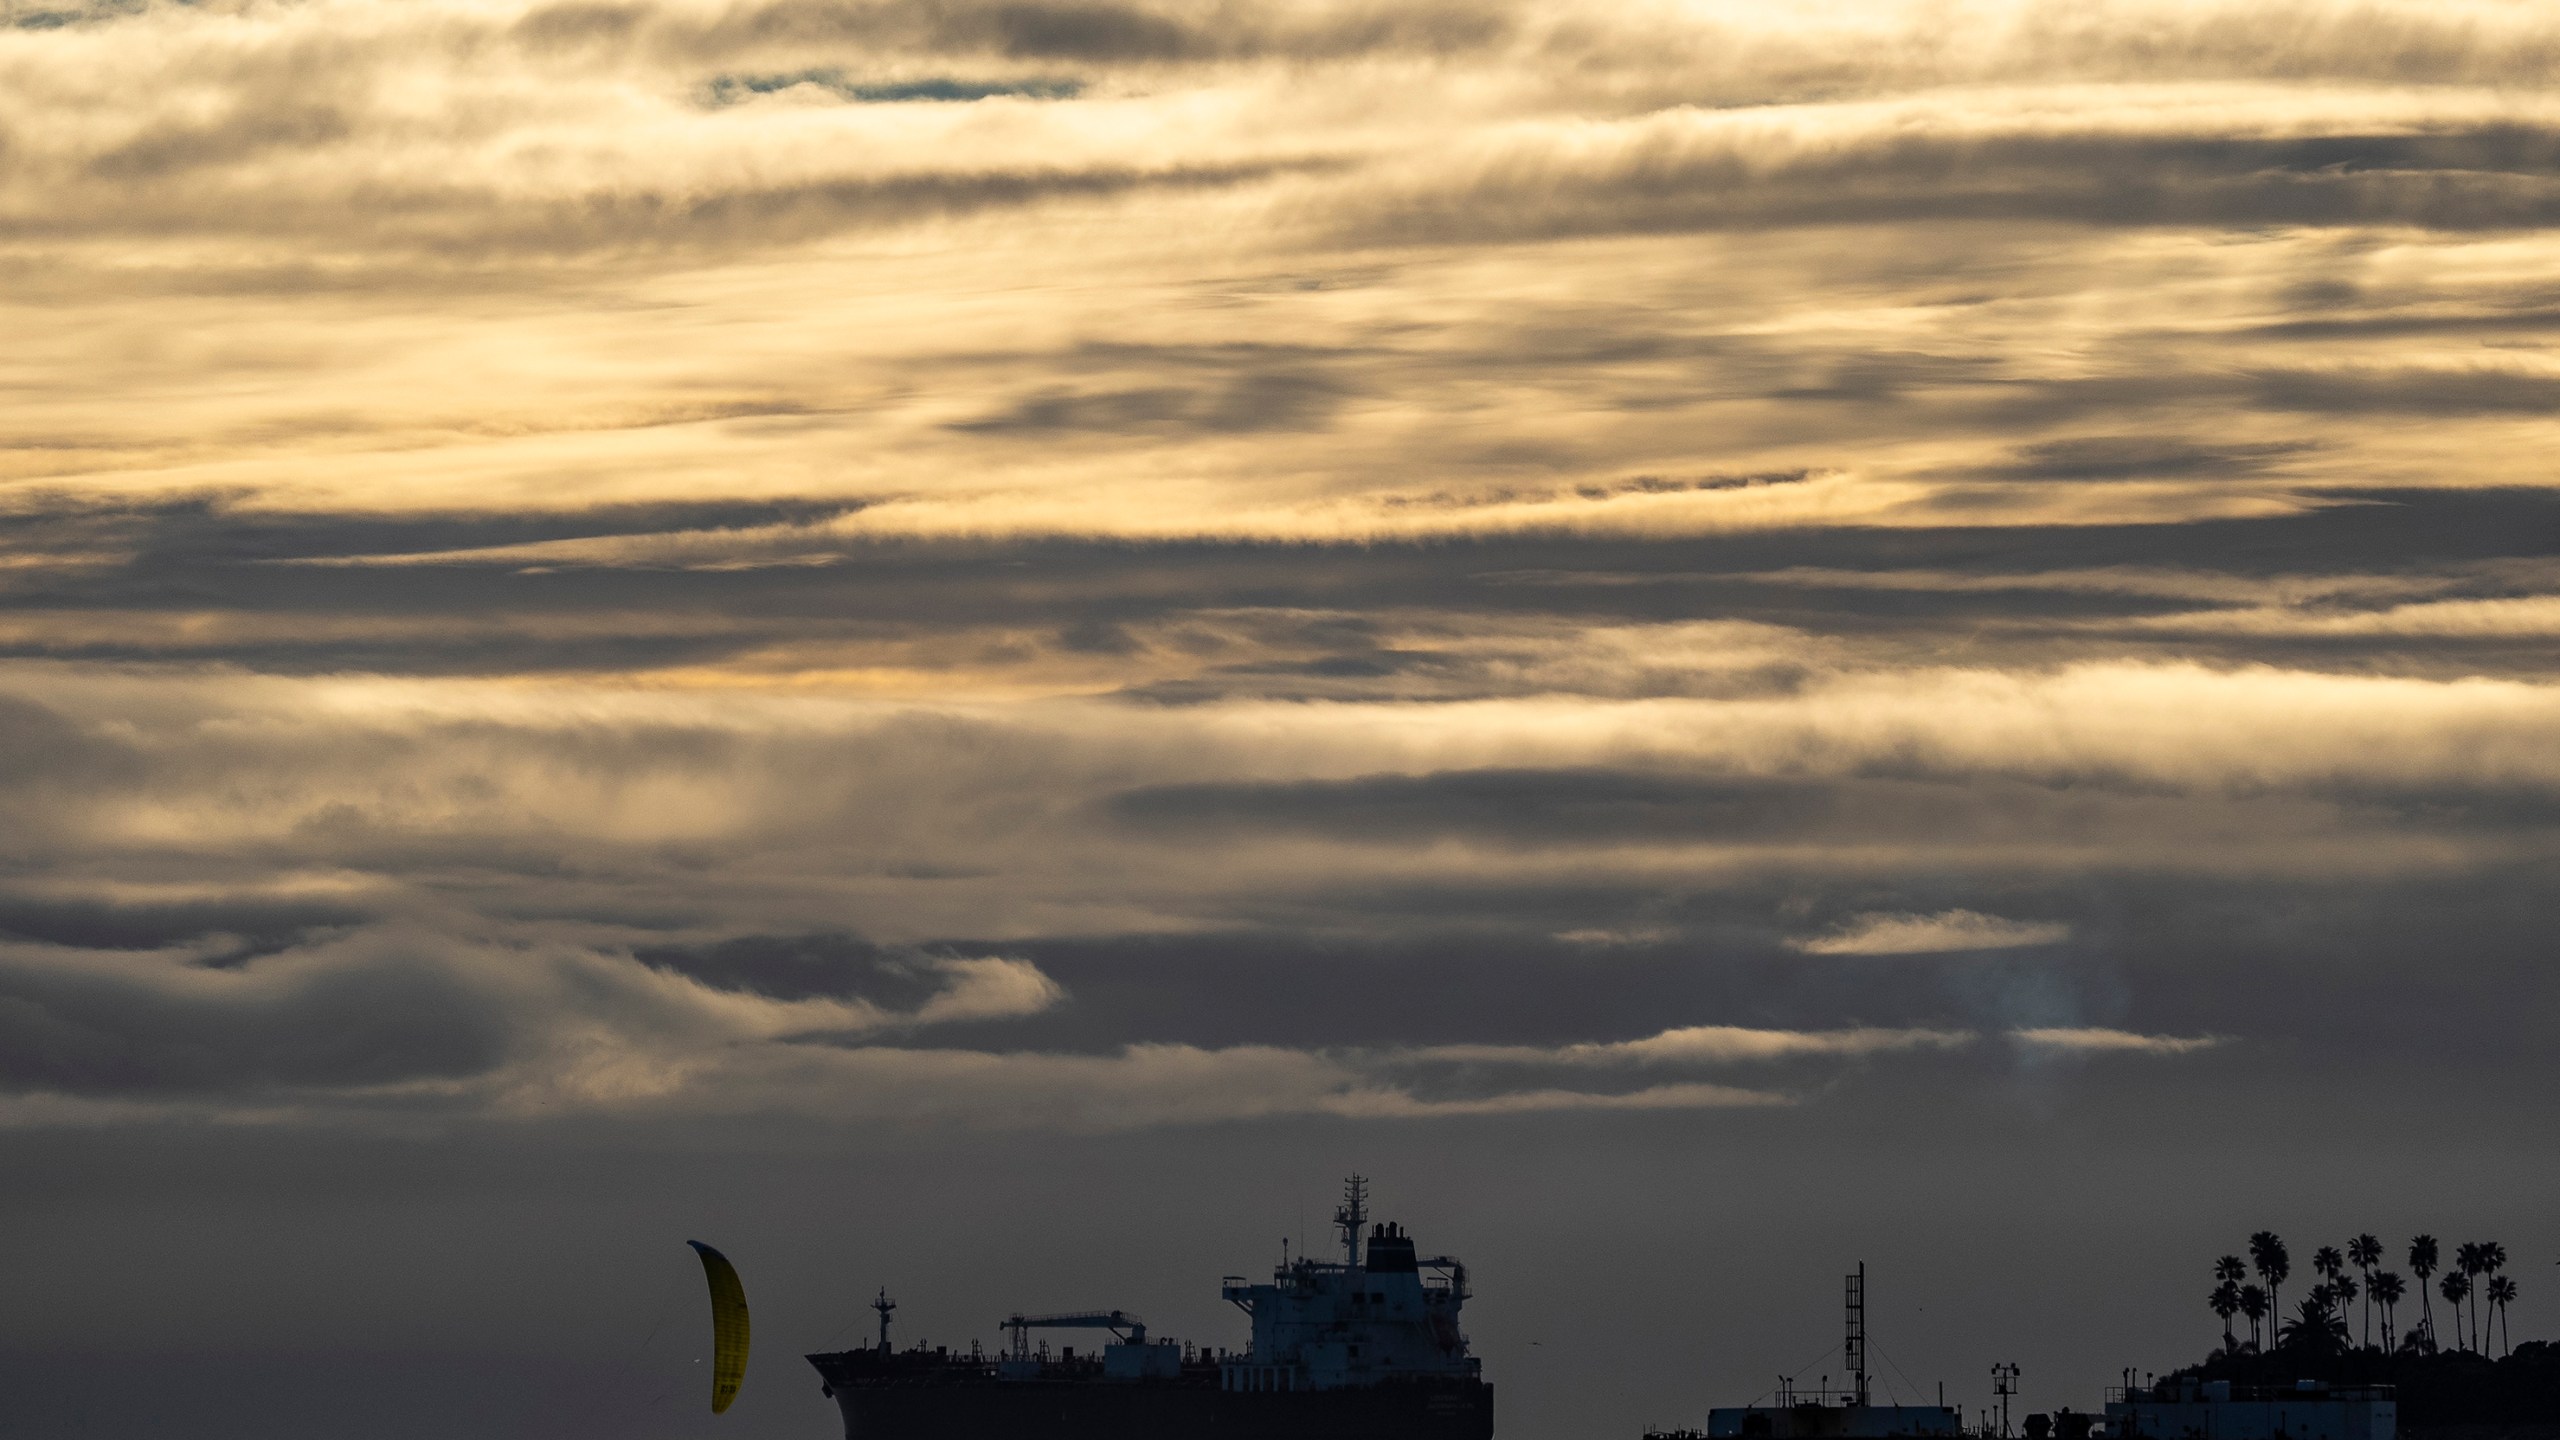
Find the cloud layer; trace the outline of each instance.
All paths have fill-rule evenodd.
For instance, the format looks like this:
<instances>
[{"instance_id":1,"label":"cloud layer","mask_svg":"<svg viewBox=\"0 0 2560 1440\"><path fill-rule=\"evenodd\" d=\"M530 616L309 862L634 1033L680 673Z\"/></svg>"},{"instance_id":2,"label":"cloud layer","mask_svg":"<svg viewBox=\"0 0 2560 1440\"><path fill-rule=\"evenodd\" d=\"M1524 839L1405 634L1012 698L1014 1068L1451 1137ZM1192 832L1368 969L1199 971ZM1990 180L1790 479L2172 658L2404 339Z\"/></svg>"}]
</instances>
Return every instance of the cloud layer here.
<instances>
[{"instance_id":1,"label":"cloud layer","mask_svg":"<svg viewBox=\"0 0 2560 1440\"><path fill-rule=\"evenodd\" d=\"M1835 934L1794 940L1794 947L1814 955L1883 955L2002 949L2058 943L2069 937L2068 924L2021 922L1964 910L1951 910L1934 915L1874 914L1855 916Z\"/></svg>"},{"instance_id":2,"label":"cloud layer","mask_svg":"<svg viewBox=\"0 0 2560 1440\"><path fill-rule=\"evenodd\" d=\"M999 1314L1126 1305L1201 1344L1239 1339L1207 1278L1253 1262L1349 1168L1482 1282L1468 1322L1514 1440L1674 1427L1794 1369L1836 1329L1836 1275L1872 1260L1880 1341L1920 1383L2017 1361L2045 1411L2213 1343L2202 1260L2267 1227L2309 1249L2362 1232L2550 1239L2552 1047L2560 826L2560 497L2550 473L2560 374L2560 11L2512 0L23 0L0 10L0 1217L19 1307L0 1316L1 1431L295 1440L382 1432L641 1440L690 1432L697 1236L747 1268L771 1359L869 1334L876 1286L904 1298L897 1334L964 1346ZM817 1387L761 1367L725 1426L778 1440L836 1423Z\"/></svg>"},{"instance_id":3,"label":"cloud layer","mask_svg":"<svg viewBox=\"0 0 2560 1440\"><path fill-rule=\"evenodd\" d=\"M2052 1058L2138 1051L2205 1068L2378 1023L2291 1003L2316 955L2381 984L2438 943L2503 956L2512 878L2551 861L2560 801L2548 413L2560 392L2548 234L2560 211L2560 24L2523 5L2185 3L1784 6L1272 0L1223 5L636 0L632 3L244 2L20 7L0 41L0 683L0 1003L14 1116L32 1125L163 1114L439 1125L576 1113L1117 1129L1286 1115L1381 1118L1824 1104L1868 1070L2105 1087L2122 1066L2057 1079ZM2486 958L2430 979L2487 1036L2542 1013Z\"/></svg>"}]
</instances>

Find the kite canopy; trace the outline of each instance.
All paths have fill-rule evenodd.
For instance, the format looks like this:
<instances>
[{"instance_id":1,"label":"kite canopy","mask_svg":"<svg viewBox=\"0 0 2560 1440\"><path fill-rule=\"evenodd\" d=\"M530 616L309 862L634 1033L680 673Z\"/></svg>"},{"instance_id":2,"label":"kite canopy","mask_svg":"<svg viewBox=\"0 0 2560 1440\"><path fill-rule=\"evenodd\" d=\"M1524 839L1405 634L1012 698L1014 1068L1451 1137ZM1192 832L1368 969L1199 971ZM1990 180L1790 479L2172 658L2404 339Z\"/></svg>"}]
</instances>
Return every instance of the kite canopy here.
<instances>
[{"instance_id":1,"label":"kite canopy","mask_svg":"<svg viewBox=\"0 0 2560 1440\"><path fill-rule=\"evenodd\" d=\"M720 1251L699 1241L686 1242L698 1252L705 1271L711 1303L714 1345L712 1411L716 1415L728 1409L740 1390L748 1359L750 1339L749 1315L742 1284L734 1266Z\"/></svg>"}]
</instances>

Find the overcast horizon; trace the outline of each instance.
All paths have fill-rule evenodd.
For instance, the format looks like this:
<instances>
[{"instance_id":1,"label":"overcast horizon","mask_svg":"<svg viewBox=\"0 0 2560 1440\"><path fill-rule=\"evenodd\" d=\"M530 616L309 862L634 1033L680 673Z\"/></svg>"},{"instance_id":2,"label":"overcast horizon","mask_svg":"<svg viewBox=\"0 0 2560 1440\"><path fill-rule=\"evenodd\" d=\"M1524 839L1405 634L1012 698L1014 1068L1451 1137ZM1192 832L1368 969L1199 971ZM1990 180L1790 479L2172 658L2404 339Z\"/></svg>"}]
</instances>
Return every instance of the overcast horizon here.
<instances>
[{"instance_id":1,"label":"overcast horizon","mask_svg":"<svg viewBox=\"0 0 2560 1440\"><path fill-rule=\"evenodd\" d=\"M2556 1315L2554 860L2560 858L2560 9L2520 0L1719 3L1642 0L9 0L0 17L0 1217L0 1426L34 1435L831 1438L841 1428L800 1355L866 1333L876 1286L899 1296L901 1335L967 1344L1011 1310L1124 1306L1203 1344L1240 1343L1215 1283L1311 1242L1344 1172L1476 1278L1468 1318L1507 1440L1620 1440L1758 1395L1836 1339L1839 1274L1866 1260L1894 1386L1981 1406L1995 1360L2023 1365L2026 1409L2092 1405L2124 1367L2167 1371L2214 1344L2211 1261L2274 1228L2303 1256L2363 1231L2507 1244L2521 1338ZM692 1238L736 1259L758 1339L739 1407L715 1420L699 1399Z\"/></svg>"}]
</instances>

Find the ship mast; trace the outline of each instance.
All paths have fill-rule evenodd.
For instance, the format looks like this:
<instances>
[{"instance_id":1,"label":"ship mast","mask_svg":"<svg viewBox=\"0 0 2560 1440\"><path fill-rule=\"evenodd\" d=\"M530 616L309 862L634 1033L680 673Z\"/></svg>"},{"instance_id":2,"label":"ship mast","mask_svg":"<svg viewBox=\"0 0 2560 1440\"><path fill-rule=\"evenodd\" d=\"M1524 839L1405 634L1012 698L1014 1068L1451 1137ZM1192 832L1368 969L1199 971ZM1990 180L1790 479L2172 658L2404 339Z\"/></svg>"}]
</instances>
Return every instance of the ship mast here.
<instances>
[{"instance_id":1,"label":"ship mast","mask_svg":"<svg viewBox=\"0 0 2560 1440\"><path fill-rule=\"evenodd\" d=\"M879 1352L886 1356L891 1350L889 1332L892 1312L897 1308L897 1303L886 1295L884 1286L869 1307L877 1312L879 1319Z\"/></svg>"},{"instance_id":2,"label":"ship mast","mask_svg":"<svg viewBox=\"0 0 2560 1440\"><path fill-rule=\"evenodd\" d=\"M1337 1208L1333 1223L1342 1229L1346 1254L1346 1268L1359 1265L1359 1247L1362 1229L1367 1220L1366 1197L1367 1179L1355 1173L1345 1181L1343 1203Z\"/></svg>"}]
</instances>

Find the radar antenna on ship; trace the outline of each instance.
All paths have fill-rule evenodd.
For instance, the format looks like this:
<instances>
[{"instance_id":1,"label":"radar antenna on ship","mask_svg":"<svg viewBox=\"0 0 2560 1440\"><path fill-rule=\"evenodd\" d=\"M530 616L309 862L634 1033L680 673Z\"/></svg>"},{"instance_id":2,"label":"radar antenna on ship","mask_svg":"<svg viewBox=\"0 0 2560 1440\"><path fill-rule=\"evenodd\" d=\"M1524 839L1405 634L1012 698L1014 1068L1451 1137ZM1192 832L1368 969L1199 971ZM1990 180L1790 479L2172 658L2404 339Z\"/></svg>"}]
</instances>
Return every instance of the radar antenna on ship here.
<instances>
[{"instance_id":1,"label":"radar antenna on ship","mask_svg":"<svg viewBox=\"0 0 2560 1440\"><path fill-rule=\"evenodd\" d=\"M1366 1205L1366 1178L1354 1173L1345 1182L1343 1203L1337 1208L1333 1223L1342 1230L1346 1253L1346 1267L1356 1267L1360 1261L1359 1248L1362 1231L1368 1217Z\"/></svg>"},{"instance_id":2,"label":"radar antenna on ship","mask_svg":"<svg viewBox=\"0 0 2560 1440\"><path fill-rule=\"evenodd\" d=\"M878 1348L881 1354L888 1354L891 1350L889 1333L892 1315L898 1304L887 1295L883 1286L870 1306L878 1314L879 1332Z\"/></svg>"}]
</instances>

